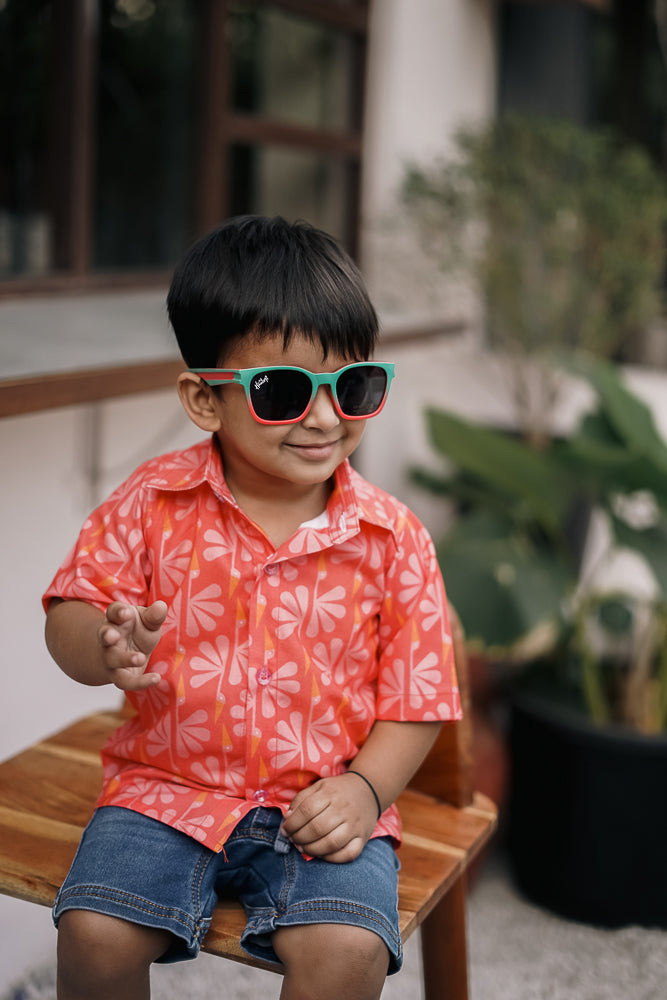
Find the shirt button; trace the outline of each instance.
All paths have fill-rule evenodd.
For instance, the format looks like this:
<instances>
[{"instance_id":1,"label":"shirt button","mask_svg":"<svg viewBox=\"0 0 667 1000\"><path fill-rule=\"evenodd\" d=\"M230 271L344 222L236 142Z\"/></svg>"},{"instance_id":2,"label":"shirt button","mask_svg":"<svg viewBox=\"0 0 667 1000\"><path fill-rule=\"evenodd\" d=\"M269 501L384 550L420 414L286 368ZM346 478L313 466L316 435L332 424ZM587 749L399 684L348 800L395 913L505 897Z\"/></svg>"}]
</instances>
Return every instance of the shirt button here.
<instances>
[{"instance_id":1,"label":"shirt button","mask_svg":"<svg viewBox=\"0 0 667 1000\"><path fill-rule=\"evenodd\" d=\"M269 564L264 567L264 571L266 575L271 576L276 575L279 571L279 566L276 564Z\"/></svg>"},{"instance_id":2,"label":"shirt button","mask_svg":"<svg viewBox=\"0 0 667 1000\"><path fill-rule=\"evenodd\" d=\"M268 668L264 667L258 671L257 678L258 684L265 686L268 684L271 678L271 672Z\"/></svg>"},{"instance_id":3,"label":"shirt button","mask_svg":"<svg viewBox=\"0 0 667 1000\"><path fill-rule=\"evenodd\" d=\"M267 792L263 789L259 789L254 792L252 796L253 800L261 804L265 802L267 798Z\"/></svg>"}]
</instances>

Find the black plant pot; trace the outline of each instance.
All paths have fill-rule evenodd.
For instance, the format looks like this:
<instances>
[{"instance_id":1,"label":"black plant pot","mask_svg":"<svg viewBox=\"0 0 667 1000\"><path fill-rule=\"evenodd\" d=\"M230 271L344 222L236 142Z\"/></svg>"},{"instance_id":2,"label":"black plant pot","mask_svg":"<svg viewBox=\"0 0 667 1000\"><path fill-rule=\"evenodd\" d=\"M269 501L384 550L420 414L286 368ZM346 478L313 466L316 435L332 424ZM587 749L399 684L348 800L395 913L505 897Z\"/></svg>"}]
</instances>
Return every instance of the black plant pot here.
<instances>
[{"instance_id":1,"label":"black plant pot","mask_svg":"<svg viewBox=\"0 0 667 1000\"><path fill-rule=\"evenodd\" d=\"M572 713L531 695L518 694L513 698L510 742L511 758L508 834L510 855L517 886L529 899L571 919L611 927L635 924L667 928L667 738L643 736L617 728L598 728Z\"/></svg>"}]
</instances>

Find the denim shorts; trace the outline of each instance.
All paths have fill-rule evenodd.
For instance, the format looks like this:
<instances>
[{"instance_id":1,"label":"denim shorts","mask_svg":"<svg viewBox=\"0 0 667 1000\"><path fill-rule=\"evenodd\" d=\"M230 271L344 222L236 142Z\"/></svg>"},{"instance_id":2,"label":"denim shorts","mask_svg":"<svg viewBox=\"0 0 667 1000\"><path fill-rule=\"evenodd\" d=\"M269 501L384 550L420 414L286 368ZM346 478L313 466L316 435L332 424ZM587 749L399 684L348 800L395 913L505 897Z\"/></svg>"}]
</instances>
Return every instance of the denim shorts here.
<instances>
[{"instance_id":1,"label":"denim shorts","mask_svg":"<svg viewBox=\"0 0 667 1000\"><path fill-rule=\"evenodd\" d=\"M256 807L238 825L219 854L165 824L125 808L104 807L97 810L84 832L69 874L58 893L52 912L55 924L66 909L91 910L171 932L176 939L160 962L173 962L196 957L211 921L212 911L219 897L236 897L245 908L247 923L239 943L249 955L281 966L272 946L272 933L280 926L326 923L347 924L371 929L385 942L390 954L389 974L399 971L403 960L397 910L398 859L389 837L372 838L355 861L339 864L316 859L308 860L280 833L281 810Z\"/></svg>"}]
</instances>

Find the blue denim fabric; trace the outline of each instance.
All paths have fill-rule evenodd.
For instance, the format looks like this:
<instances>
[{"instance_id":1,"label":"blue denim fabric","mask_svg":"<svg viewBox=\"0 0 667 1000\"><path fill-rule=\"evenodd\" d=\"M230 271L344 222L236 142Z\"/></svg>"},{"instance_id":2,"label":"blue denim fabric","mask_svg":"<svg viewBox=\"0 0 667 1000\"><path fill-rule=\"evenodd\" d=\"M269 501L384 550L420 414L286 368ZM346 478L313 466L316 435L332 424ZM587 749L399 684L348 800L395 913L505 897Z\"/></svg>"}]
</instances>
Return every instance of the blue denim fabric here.
<instances>
[{"instance_id":1,"label":"blue denim fabric","mask_svg":"<svg viewBox=\"0 0 667 1000\"><path fill-rule=\"evenodd\" d=\"M252 956L280 965L272 946L272 935L277 927L315 923L355 924L373 931L383 939L390 953L390 974L401 969L402 951L398 922L397 897L398 859L389 838L370 839L359 858L345 864L332 864L316 858L306 861L295 847L280 834L281 811L256 807L240 822L218 855L192 838L164 824L122 807L103 807L96 812L84 833L69 873L56 898L53 914L56 925L61 914L70 908L92 910L140 924L170 931L177 939L161 961L170 962L196 957L209 926L214 906L220 896L239 898L246 912L247 922L240 944Z\"/></svg>"}]
</instances>

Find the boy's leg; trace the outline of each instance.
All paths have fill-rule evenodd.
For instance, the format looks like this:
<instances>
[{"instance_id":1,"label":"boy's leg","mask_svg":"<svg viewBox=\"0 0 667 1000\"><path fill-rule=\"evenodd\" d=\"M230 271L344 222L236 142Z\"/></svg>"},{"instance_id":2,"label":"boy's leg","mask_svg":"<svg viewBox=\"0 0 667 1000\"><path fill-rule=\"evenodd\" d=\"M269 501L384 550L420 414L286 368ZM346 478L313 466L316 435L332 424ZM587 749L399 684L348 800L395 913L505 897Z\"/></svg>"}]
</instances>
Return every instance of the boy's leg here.
<instances>
[{"instance_id":1,"label":"boy's leg","mask_svg":"<svg viewBox=\"0 0 667 1000\"><path fill-rule=\"evenodd\" d=\"M285 969L281 1000L355 1000L379 1000L389 967L389 952L381 938L373 932L363 927L341 924L310 924L278 928L273 936L273 946Z\"/></svg>"},{"instance_id":2,"label":"boy's leg","mask_svg":"<svg viewBox=\"0 0 667 1000\"><path fill-rule=\"evenodd\" d=\"M179 831L133 811L112 806L97 810L84 832L70 871L59 891L54 906L54 920L58 928L59 1000L107 1000L145 1000L149 995L149 969L154 960L176 961L196 957L217 897L214 889L216 865L222 860L209 849Z\"/></svg>"},{"instance_id":3,"label":"boy's leg","mask_svg":"<svg viewBox=\"0 0 667 1000\"><path fill-rule=\"evenodd\" d=\"M147 1000L150 996L150 965L166 952L174 937L167 931L143 926L115 917L92 911L80 910L67 910L60 918L58 930L58 1000L135 1000Z\"/></svg>"},{"instance_id":4,"label":"boy's leg","mask_svg":"<svg viewBox=\"0 0 667 1000\"><path fill-rule=\"evenodd\" d=\"M398 909L398 860L389 837L369 840L359 857L342 865L316 858L308 860L279 832L283 816L275 809L256 809L243 820L225 844L230 867L243 873L235 888L246 911L247 923L241 939L241 947L255 958L282 964L285 972L282 1000L341 1000L377 1000L387 975L400 970L402 955Z\"/></svg>"}]
</instances>

